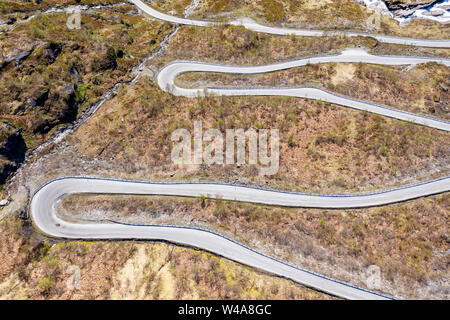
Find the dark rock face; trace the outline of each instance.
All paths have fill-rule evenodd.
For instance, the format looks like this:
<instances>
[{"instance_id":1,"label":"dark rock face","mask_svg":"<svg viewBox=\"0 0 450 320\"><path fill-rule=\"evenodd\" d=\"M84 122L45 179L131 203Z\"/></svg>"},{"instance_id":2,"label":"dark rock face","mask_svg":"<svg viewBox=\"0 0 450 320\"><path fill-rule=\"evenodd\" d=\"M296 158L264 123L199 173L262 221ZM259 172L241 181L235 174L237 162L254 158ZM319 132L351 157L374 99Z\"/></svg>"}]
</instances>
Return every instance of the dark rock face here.
<instances>
[{"instance_id":1,"label":"dark rock face","mask_svg":"<svg viewBox=\"0 0 450 320\"><path fill-rule=\"evenodd\" d=\"M15 23L16 22L16 18L14 17L9 17L7 21L6 22L7 25L11 25Z\"/></svg>"},{"instance_id":2,"label":"dark rock face","mask_svg":"<svg viewBox=\"0 0 450 320\"><path fill-rule=\"evenodd\" d=\"M19 162L23 162L25 158L26 145L22 136L22 129L16 129L3 121L0 125L1 136L2 140L0 142L0 155L11 161Z\"/></svg>"},{"instance_id":3,"label":"dark rock face","mask_svg":"<svg viewBox=\"0 0 450 320\"><path fill-rule=\"evenodd\" d=\"M92 68L94 72L102 71L110 69L115 69L117 66L117 55L115 49L111 47L107 47L106 53L102 54L96 59L93 61Z\"/></svg>"},{"instance_id":4,"label":"dark rock face","mask_svg":"<svg viewBox=\"0 0 450 320\"><path fill-rule=\"evenodd\" d=\"M17 164L13 162L5 162L0 160L0 183L3 184L4 184L11 173L15 172L18 168Z\"/></svg>"},{"instance_id":5,"label":"dark rock face","mask_svg":"<svg viewBox=\"0 0 450 320\"><path fill-rule=\"evenodd\" d=\"M64 103L62 111L60 118L60 121L65 123L73 121L76 119L77 111L76 91L77 89L76 85L72 84L67 84L62 90Z\"/></svg>"},{"instance_id":6,"label":"dark rock face","mask_svg":"<svg viewBox=\"0 0 450 320\"><path fill-rule=\"evenodd\" d=\"M39 90L35 91L35 92L31 98L31 102L32 106L44 106L44 105L48 98L49 94L49 89L42 89L44 90Z\"/></svg>"},{"instance_id":7,"label":"dark rock face","mask_svg":"<svg viewBox=\"0 0 450 320\"><path fill-rule=\"evenodd\" d=\"M61 53L62 49L62 44L53 42L51 42L47 47L45 50L45 58L47 59L48 63L49 64L53 63L56 59L59 54Z\"/></svg>"},{"instance_id":8,"label":"dark rock face","mask_svg":"<svg viewBox=\"0 0 450 320\"><path fill-rule=\"evenodd\" d=\"M77 88L76 84L67 84L63 87L58 89L53 89L49 91L45 91L45 100L32 98L27 100L27 108L34 108L34 110L30 110L30 112L36 112L36 114L43 114L46 116L36 116L34 123L32 125L32 129L34 133L46 133L52 129L55 125L63 123L68 123L75 120L78 112L78 102L76 98L76 94ZM45 101L41 104L38 104L38 100L40 102ZM43 95L38 96L43 98Z\"/></svg>"},{"instance_id":9,"label":"dark rock face","mask_svg":"<svg viewBox=\"0 0 450 320\"><path fill-rule=\"evenodd\" d=\"M77 83L82 83L82 79L76 67L72 66L70 70L69 69L69 73L73 81Z\"/></svg>"},{"instance_id":10,"label":"dark rock face","mask_svg":"<svg viewBox=\"0 0 450 320\"><path fill-rule=\"evenodd\" d=\"M122 50L118 50L117 53L117 57L119 58L123 58L123 57L125 54L126 53Z\"/></svg>"},{"instance_id":11,"label":"dark rock face","mask_svg":"<svg viewBox=\"0 0 450 320\"><path fill-rule=\"evenodd\" d=\"M22 61L26 59L32 52L32 50L28 50L30 51L25 51L21 53L20 52L17 56L13 57L13 61L14 60L16 61L16 65L18 65L22 63Z\"/></svg>"},{"instance_id":12,"label":"dark rock face","mask_svg":"<svg viewBox=\"0 0 450 320\"><path fill-rule=\"evenodd\" d=\"M441 0L384 0L389 10L395 15L401 17L405 17L411 15L416 10L427 7L437 3Z\"/></svg>"},{"instance_id":13,"label":"dark rock face","mask_svg":"<svg viewBox=\"0 0 450 320\"><path fill-rule=\"evenodd\" d=\"M16 109L14 110L14 114L22 114L27 110L31 110L37 107L43 107L48 99L49 93L49 89L44 88L40 88L37 90L35 90L31 96L27 98L25 102L20 106Z\"/></svg>"},{"instance_id":14,"label":"dark rock face","mask_svg":"<svg viewBox=\"0 0 450 320\"><path fill-rule=\"evenodd\" d=\"M25 142L21 134L23 129L16 129L7 123L5 122L0 122L0 183L3 184L11 173L17 170L19 164L24 161L25 158L26 146Z\"/></svg>"},{"instance_id":15,"label":"dark rock face","mask_svg":"<svg viewBox=\"0 0 450 320\"><path fill-rule=\"evenodd\" d=\"M14 61L15 61L16 65L17 66L21 64L28 56L30 56L33 51L33 49L30 50L20 51L19 52L7 57L3 58L0 59L0 70L1 70L10 63Z\"/></svg>"}]
</instances>

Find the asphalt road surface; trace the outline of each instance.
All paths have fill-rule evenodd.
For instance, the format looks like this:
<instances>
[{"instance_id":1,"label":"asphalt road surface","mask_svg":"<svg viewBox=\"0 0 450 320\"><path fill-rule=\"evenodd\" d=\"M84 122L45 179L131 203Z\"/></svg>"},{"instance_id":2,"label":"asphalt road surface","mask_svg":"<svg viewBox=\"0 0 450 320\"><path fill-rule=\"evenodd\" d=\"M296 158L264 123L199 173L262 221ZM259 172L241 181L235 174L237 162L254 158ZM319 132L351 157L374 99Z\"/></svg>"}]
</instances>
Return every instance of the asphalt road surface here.
<instances>
[{"instance_id":1,"label":"asphalt road surface","mask_svg":"<svg viewBox=\"0 0 450 320\"><path fill-rule=\"evenodd\" d=\"M337 55L312 57L291 61L273 64L256 66L238 66L211 64L189 61L176 61L168 64L157 74L157 81L160 88L177 96L196 97L208 95L217 96L241 96L245 95L258 96L286 96L306 98L324 101L351 108L365 111L446 131L450 131L450 125L448 121L393 108L347 97L316 88L308 87L282 88L223 88L189 89L176 86L174 80L180 74L188 72L211 72L233 74L253 74L277 71L310 64L340 62L367 63L385 65L413 65L430 62L435 62L450 66L450 60L439 58L393 56L380 56L372 55L360 49L348 49Z\"/></svg>"},{"instance_id":2,"label":"asphalt road surface","mask_svg":"<svg viewBox=\"0 0 450 320\"><path fill-rule=\"evenodd\" d=\"M380 192L365 194L325 195L287 192L232 185L208 183L156 183L82 177L66 177L53 180L41 187L33 196L29 208L34 225L42 232L52 237L71 239L133 239L162 240L199 248L252 267L272 273L336 296L349 299L389 299L389 297L325 277L272 258L216 233L201 229L177 226L133 225L107 220L95 222L68 222L57 215L56 204L64 196L75 193L159 195L197 197L204 196L212 198L281 206L323 208L356 208L385 205L449 191L450 187L450 176L418 184ZM334 56L314 57L271 65L242 67L207 64L195 62L174 62L162 69L157 78L159 87L176 95L191 97L205 95L205 90L180 88L174 85L174 78L181 73L194 71L245 74L277 71L312 63L343 62L359 62L389 65L411 65L432 61L449 65L449 60L434 58L379 56L370 55L360 50L353 49ZM338 95L315 88L209 88L206 93L217 95L279 95L318 99L344 106L366 111L447 131L450 127L449 122L388 107L374 104ZM293 34L304 36L324 36L330 33L318 30L287 29L262 26L251 20L239 20L228 24L241 25L253 31L284 35ZM337 32L333 34L352 36L371 36L383 42L445 48L450 47L450 41L402 38L358 33ZM208 27L217 23L175 17L158 12L138 0L131 0L139 9L153 17L174 23Z\"/></svg>"},{"instance_id":3,"label":"asphalt road surface","mask_svg":"<svg viewBox=\"0 0 450 320\"><path fill-rule=\"evenodd\" d=\"M54 180L43 186L34 194L30 206L30 212L34 225L42 232L52 237L72 239L133 239L162 240L199 248L252 267L278 275L327 293L347 299L384 299L388 297L304 270L267 256L223 236L204 230L185 227L147 225L132 225L109 221L100 221L96 223L77 223L66 221L60 218L55 208L58 201L66 195L75 193L156 195L197 197L204 196L210 198L292 207L337 208L356 208L383 205L448 191L450 187L450 177L382 192L354 195L327 195L286 192L223 184L203 183L153 183L94 178L68 177Z\"/></svg>"},{"instance_id":4,"label":"asphalt road surface","mask_svg":"<svg viewBox=\"0 0 450 320\"><path fill-rule=\"evenodd\" d=\"M229 25L242 26L251 31L279 35L313 36L315 37L336 35L337 36L342 36L353 37L357 36L370 37L377 39L379 42L408 45L427 47L446 48L450 48L450 40L413 39L415 38L397 37L359 32L326 31L320 30L312 30L274 27L262 25L248 18L239 19L231 22L225 23L197 20L177 17L162 13L152 8L139 0L130 0L130 2L137 6L141 11L154 18L176 24L197 26L204 27L209 27L222 24Z\"/></svg>"}]
</instances>

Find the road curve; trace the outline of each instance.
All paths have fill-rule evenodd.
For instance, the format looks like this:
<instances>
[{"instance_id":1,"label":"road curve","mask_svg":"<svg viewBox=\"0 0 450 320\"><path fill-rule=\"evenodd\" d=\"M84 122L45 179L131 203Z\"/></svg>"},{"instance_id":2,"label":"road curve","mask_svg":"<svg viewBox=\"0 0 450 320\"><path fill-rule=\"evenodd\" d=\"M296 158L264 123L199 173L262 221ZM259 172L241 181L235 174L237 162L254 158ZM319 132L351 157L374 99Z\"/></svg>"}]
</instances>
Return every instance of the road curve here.
<instances>
[{"instance_id":1,"label":"road curve","mask_svg":"<svg viewBox=\"0 0 450 320\"><path fill-rule=\"evenodd\" d=\"M62 197L72 193L157 195L170 196L206 197L245 202L292 207L335 208L357 208L383 205L450 191L450 176L418 184L375 193L348 195L326 195L288 192L233 185L208 183L157 183L82 177L65 177L53 180L41 187L33 196L29 208L34 225L41 231L49 236L70 239L130 239L163 240L178 244L196 247L220 255L224 257L292 280L307 286L347 299L389 299L389 297L344 283L291 265L260 253L233 240L213 232L189 227L149 225L132 225L109 220L101 221L97 223L83 222L76 223L63 220L57 215L56 204ZM348 50L339 55L323 57L315 57L277 64L261 66L242 67L206 64L193 62L174 62L162 69L157 77L158 83L161 88L174 94L190 97L205 95L204 90L179 88L174 85L174 79L179 73L196 71L234 73L256 73L276 71L312 63L339 62L360 62L393 65L415 64L432 61L449 65L449 60L433 58L401 57L386 57L369 55L357 50ZM367 111L448 131L450 127L449 122L345 97L314 88L220 89L212 88L207 91L215 95L279 95L318 99L344 106ZM360 33L337 32L332 34L351 36L369 36L383 42L421 46L450 48L450 40L433 40L402 38ZM248 20L240 20L229 23L233 25L241 25L253 31L284 35L293 34L304 36L322 36L330 34L319 30L286 29L263 26ZM153 17L174 23L201 26L210 26L218 23L179 18L158 12L138 0L129 0L140 9Z\"/></svg>"},{"instance_id":2,"label":"road curve","mask_svg":"<svg viewBox=\"0 0 450 320\"><path fill-rule=\"evenodd\" d=\"M168 22L179 24L205 27L219 25L229 25L242 26L251 31L277 35L316 36L314 37L327 36L341 36L354 37L358 36L375 38L380 42L396 44L441 48L450 48L450 40L414 39L416 38L397 37L359 32L328 31L318 30L298 29L264 26L248 18L240 19L231 22L225 23L197 20L177 17L162 13L152 8L139 0L130 0L130 2L137 6L143 12L154 18Z\"/></svg>"},{"instance_id":3,"label":"road curve","mask_svg":"<svg viewBox=\"0 0 450 320\"><path fill-rule=\"evenodd\" d=\"M189 72L211 72L233 74L253 74L277 71L311 64L337 62L359 62L386 65L414 65L429 62L435 62L450 66L450 60L441 58L389 56L380 56L372 55L360 49L348 49L337 55L310 57L292 61L267 65L253 66L238 66L211 64L188 61L177 61L170 63L160 70L156 79L160 88L177 96L196 97L208 95L223 96L241 96L245 95L258 96L289 96L320 100L343 106L365 111L446 131L450 131L450 122L448 121L393 108L347 97L316 88L307 87L285 88L209 88L205 91L204 89L187 89L176 86L174 82L178 74Z\"/></svg>"},{"instance_id":4,"label":"road curve","mask_svg":"<svg viewBox=\"0 0 450 320\"><path fill-rule=\"evenodd\" d=\"M293 207L338 208L354 208L383 205L448 191L450 190L450 177L443 178L423 183L380 192L354 195L326 195L288 192L233 185L208 183L157 183L82 177L65 177L53 180L41 187L33 196L30 205L30 214L35 226L42 232L53 237L72 239L130 239L163 240L178 244L196 247L220 255L224 257L292 280L307 286L347 299L384 299L388 297L304 270L262 254L235 241L210 231L186 227L147 225L133 225L110 221L102 221L98 223L77 223L65 221L58 216L55 204L66 195L76 193L89 194L124 194L205 197L245 202Z\"/></svg>"}]
</instances>

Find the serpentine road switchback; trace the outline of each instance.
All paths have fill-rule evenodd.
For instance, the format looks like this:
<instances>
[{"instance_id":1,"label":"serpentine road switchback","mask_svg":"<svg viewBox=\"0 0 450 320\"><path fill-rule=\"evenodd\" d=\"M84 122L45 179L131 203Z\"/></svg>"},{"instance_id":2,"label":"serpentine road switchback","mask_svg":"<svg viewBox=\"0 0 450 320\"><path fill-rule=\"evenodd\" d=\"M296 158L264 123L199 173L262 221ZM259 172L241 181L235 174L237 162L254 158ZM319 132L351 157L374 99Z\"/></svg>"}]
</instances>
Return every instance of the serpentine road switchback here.
<instances>
[{"instance_id":1,"label":"serpentine road switchback","mask_svg":"<svg viewBox=\"0 0 450 320\"><path fill-rule=\"evenodd\" d=\"M162 240L195 247L217 254L230 259L292 280L312 288L340 297L350 299L389 299L389 297L308 271L267 256L233 240L213 232L196 228L177 226L145 225L133 225L110 220L91 222L81 221L77 223L65 220L57 215L56 205L59 200L68 194L128 194L197 197L205 197L280 206L320 208L359 208L389 204L450 191L450 177L443 178L390 190L365 194L326 195L288 192L216 183L158 183L86 177L64 177L50 181L35 192L29 206L30 215L36 228L51 237L71 239L131 239ZM208 94L217 95L277 95L318 99L343 106L361 110L450 132L450 122L342 96L316 88L210 88L206 90L180 88L173 83L177 75L187 72L214 72L238 74L250 74L270 72L317 63L342 62L358 62L388 65L415 65L420 63L435 62L450 66L449 59L417 57L379 56L371 55L360 49L349 49L338 55L313 57L275 64L258 66L231 66L181 61L170 63L157 74L157 82L161 89L180 96L195 97ZM254 31L285 35L292 34L303 36L325 36L326 32L320 31L276 28L263 26L251 21L240 20L229 24L242 26ZM348 36L371 36L380 41L399 44L450 48L450 41L414 39L355 33L339 33ZM138 0L130 0L140 9L153 17L174 23L202 26L210 26L217 23L179 18L158 12Z\"/></svg>"},{"instance_id":2,"label":"serpentine road switchback","mask_svg":"<svg viewBox=\"0 0 450 320\"><path fill-rule=\"evenodd\" d=\"M224 96L222 95L232 96L253 95L290 96L320 100L393 118L427 126L446 131L450 131L450 122L393 108L338 95L321 89L308 87L286 88L225 88L189 89L177 87L173 81L179 74L189 72L210 72L236 74L252 74L272 72L310 64L340 62L366 63L386 65L413 65L430 62L435 62L450 66L450 60L439 58L415 57L385 56L377 56L369 54L361 49L348 49L337 55L312 57L274 64L257 66L230 66L188 61L173 62L164 67L157 75L157 81L160 88L175 95L189 97L195 97L209 95Z\"/></svg>"},{"instance_id":3,"label":"serpentine road switchback","mask_svg":"<svg viewBox=\"0 0 450 320\"><path fill-rule=\"evenodd\" d=\"M132 239L163 240L175 243L197 247L247 265L288 278L305 285L341 297L351 299L379 299L387 297L304 270L259 253L243 245L215 233L200 229L185 227L146 225L133 225L110 221L99 221L99 223L75 223L64 220L58 216L55 204L65 195L77 193L106 194L128 194L178 196L198 197L202 196L227 200L296 207L341 208L352 208L372 206L407 200L423 196L447 191L449 187L450 177L416 185L373 194L330 196L311 194L285 192L222 184L204 183L153 183L95 178L67 177L54 180L40 188L33 197L30 206L33 222L38 229L49 236L72 239Z\"/></svg>"}]
</instances>

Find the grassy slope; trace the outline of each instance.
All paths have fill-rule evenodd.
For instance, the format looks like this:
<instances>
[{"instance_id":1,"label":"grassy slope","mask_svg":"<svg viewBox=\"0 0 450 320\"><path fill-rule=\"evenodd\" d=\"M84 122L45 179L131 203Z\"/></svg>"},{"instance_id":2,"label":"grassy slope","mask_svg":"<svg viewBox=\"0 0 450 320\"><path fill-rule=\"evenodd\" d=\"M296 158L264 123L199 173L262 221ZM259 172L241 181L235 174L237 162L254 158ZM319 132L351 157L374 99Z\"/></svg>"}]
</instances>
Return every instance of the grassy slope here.
<instances>
[{"instance_id":1,"label":"grassy slope","mask_svg":"<svg viewBox=\"0 0 450 320\"><path fill-rule=\"evenodd\" d=\"M448 297L448 288L441 281L447 273L445 252L447 247L446 226L449 222L446 213L450 207L450 194L409 201L405 203L369 209L345 210L294 209L220 201L185 198L165 197L82 195L72 195L64 198L58 210L65 216L81 218L88 217L93 219L106 217L113 220L134 223L146 223L187 225L213 230L238 240L257 249L320 273L366 287L365 280L366 270L369 265L376 265L380 267L384 291L395 296L414 298Z\"/></svg>"},{"instance_id":2,"label":"grassy slope","mask_svg":"<svg viewBox=\"0 0 450 320\"><path fill-rule=\"evenodd\" d=\"M3 259L0 268L0 299L256 299L323 299L328 297L283 279L275 278L221 258L203 252L162 243L147 244L134 242L60 242L54 246L49 242L44 240L27 225L23 225L22 221L11 218L0 223L0 249ZM71 289L66 285L72 274L67 271L70 266L77 266L80 270L80 289Z\"/></svg>"},{"instance_id":3,"label":"grassy slope","mask_svg":"<svg viewBox=\"0 0 450 320\"><path fill-rule=\"evenodd\" d=\"M449 103L448 80L449 74L448 67L431 63L412 68L408 67L393 67L354 63L356 64L333 64L313 65L259 75L232 75L209 73L188 73L180 75L176 80L178 86L200 88L207 87L237 87L241 86L262 87L279 86L277 87L313 86L325 89L329 91L372 102L386 105L416 113L423 114L449 120L450 116L448 112Z\"/></svg>"},{"instance_id":4,"label":"grassy slope","mask_svg":"<svg viewBox=\"0 0 450 320\"><path fill-rule=\"evenodd\" d=\"M410 177L429 178L429 169L447 163L448 137L434 131L314 102L284 98L212 99L189 100L166 95L144 79L136 85L122 90L117 98L108 103L69 140L70 148L76 152L54 149L51 160L37 161L38 167L24 169L25 185L35 187L49 178L63 174L96 174L144 179L199 179L237 181L267 185L266 181L256 176L254 168L174 168L168 161L170 132L177 127L190 127L193 119L203 119L207 126L221 128L233 124L245 127L264 126L278 126L284 129L282 174L268 181L269 185L284 188L329 192L376 188L382 185L394 185ZM364 262L381 264L388 279L411 279L422 289L440 273L431 274L428 260L436 261L429 246L438 242L439 232L430 239L413 238L413 247L410 243L412 229L427 233L423 227L438 217L432 215L438 210L448 210L447 200L438 199L429 204L422 202L377 211L373 218L369 213L369 222L381 225L374 234L362 219L342 220L356 226L348 235L333 227L341 222L340 214L301 210L284 213L286 226L300 218L306 224L300 229L314 234L312 239L334 252L328 257L339 256L340 248L344 247L343 257L353 252ZM379 53L393 53L448 56L448 50L439 50L382 45L372 39L304 38L280 37L252 33L242 29L229 27L209 28L182 27L172 41L168 52L151 65L157 69L172 59L193 59L231 63L266 63L325 52L334 52L350 45L361 45ZM82 297L109 297L118 292L109 291L112 275L118 275L112 290L120 289L133 296L142 285L123 288L129 278L126 260L139 261L138 256L127 251L133 245L98 243L91 245L74 243L58 245L33 262L34 246L24 248L24 264L7 264L2 288L14 296L42 297L48 295L53 297L74 296L64 291L66 261L81 263L95 259L97 269L108 261L100 283L82 293ZM226 227L231 221L244 220L238 227L278 232L279 214L272 208L258 208L256 212L237 205L208 203L208 212L213 214L227 212L234 214L221 217ZM417 22L400 32L392 25L392 32L386 29L392 23L383 21L383 29L388 33L441 37L447 30L432 23ZM210 279L201 280L207 290L218 292L216 297L243 297L243 291L249 291L248 287L233 288L235 282L219 281L217 288ZM394 238L383 244L408 265L402 267L369 241L382 240L394 230ZM181 291L188 297L195 297L193 280L179 280ZM288 296L300 298L318 297L314 294L301 292L289 295L289 290L274 291L282 298ZM14 233L9 243L16 244L15 251L20 252L22 227L18 227L19 239ZM164 280L153 282L144 292L161 292ZM177 266L186 259L199 259L182 250ZM144 42L133 54L140 54L149 46L158 44ZM167 246L159 249L147 249L146 257L156 252L167 252ZM133 39L150 27L143 21ZM98 276L97 270L87 267L90 280ZM197 275L188 262L184 274ZM307 17L309 22L317 12L314 8ZM359 21L349 23L350 28L358 28ZM116 254L98 257L104 250ZM321 27L323 19L317 15L317 26ZM15 281L23 276L19 286L14 288ZM303 165L292 172L293 163ZM183 2L178 10L180 14L187 4ZM116 33L110 30L105 29L108 37ZM348 267L357 261L349 257ZM221 272L216 279L227 279ZM5 255L15 257L13 252L8 251ZM187 207L198 207L197 201ZM143 34L148 42L153 37ZM279 112L276 117L271 117L275 110ZM294 144L289 146L292 135ZM291 23L302 25L301 21Z\"/></svg>"},{"instance_id":5,"label":"grassy slope","mask_svg":"<svg viewBox=\"0 0 450 320\"><path fill-rule=\"evenodd\" d=\"M61 88L68 84L76 85L75 102L75 116L99 99L104 92L118 82L129 80L131 69L157 48L161 39L171 30L169 26L158 22L154 23L147 21L141 17L118 14L100 13L96 15L82 15L83 28L79 30L69 30L65 25L67 14L39 15L28 24L21 26L12 32L0 36L3 57L7 57L19 51L32 50L31 54L20 64L10 63L1 70L0 79L0 89L5 93L1 98L0 117L15 127L23 129L28 148L34 147L40 143L51 133L53 128L67 121L61 114L65 106L62 102ZM38 96L46 90L50 91L48 100L43 105L32 108L25 105L28 98ZM54 59L50 58L46 52L51 45L61 48ZM116 57L119 51L123 52L123 58ZM73 70L78 73L79 77L74 75Z\"/></svg>"},{"instance_id":6,"label":"grassy slope","mask_svg":"<svg viewBox=\"0 0 450 320\"><path fill-rule=\"evenodd\" d=\"M288 37L254 33L242 27L213 27L209 28L189 27L182 27L171 40L167 53L151 62L157 69L174 60L190 60L225 64L254 65L271 63L312 56L338 53L347 48L361 47L374 54L383 55L403 55L449 57L449 50L395 45L382 44L371 38L351 37L322 37L319 42L316 37Z\"/></svg>"},{"instance_id":7,"label":"grassy slope","mask_svg":"<svg viewBox=\"0 0 450 320\"><path fill-rule=\"evenodd\" d=\"M434 38L447 38L449 33L449 26L426 20L414 20L407 26L399 26L398 22L385 16L378 14L380 21L380 27L373 27L374 17L374 11L355 1L347 0L287 0L283 1L277 0L205 0L200 2L199 8L193 11L192 18L220 21L229 21L241 17L250 17L263 24L270 25L283 25L287 27L296 27L313 29L358 31L403 36ZM150 5L159 10L181 16L189 1L183 0L172 1L156 0Z\"/></svg>"},{"instance_id":8,"label":"grassy slope","mask_svg":"<svg viewBox=\"0 0 450 320\"><path fill-rule=\"evenodd\" d=\"M403 183L406 179L424 174L421 179L430 178L428 170L434 167L444 175L447 169L448 134L443 132L311 100L279 97L241 97L187 99L162 92L144 78L135 86L126 88L114 99L104 105L84 126L69 138L80 153L90 158L108 160L119 168L131 163L135 168L147 168L147 174L138 178L183 180L195 177L205 180L236 181L285 189L302 190L327 193L369 190L383 188ZM193 131L193 120L202 120L204 129L217 128L224 132L225 128L276 128L280 130L280 170L276 176L259 177L257 168L247 165L237 168L233 165L223 166L189 166L179 168L171 163L170 156L172 145L171 134L175 129L184 128ZM104 136L97 136L94 132L104 132Z\"/></svg>"}]
</instances>

